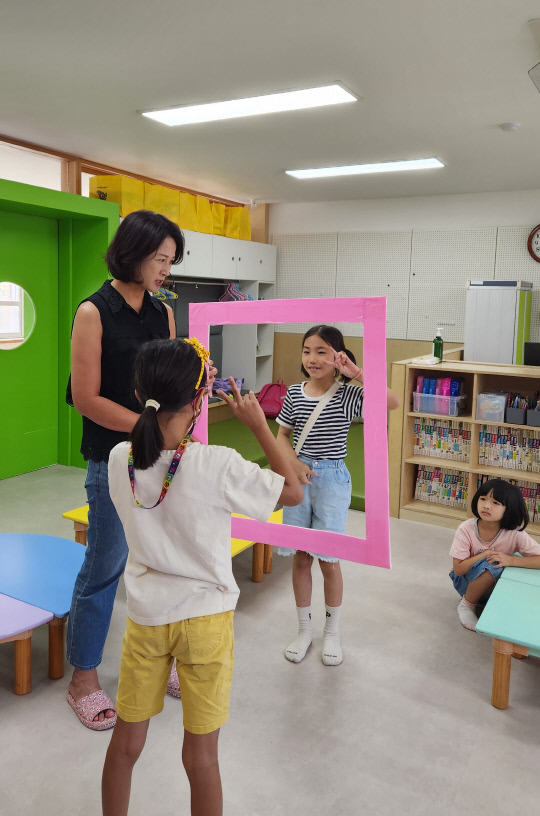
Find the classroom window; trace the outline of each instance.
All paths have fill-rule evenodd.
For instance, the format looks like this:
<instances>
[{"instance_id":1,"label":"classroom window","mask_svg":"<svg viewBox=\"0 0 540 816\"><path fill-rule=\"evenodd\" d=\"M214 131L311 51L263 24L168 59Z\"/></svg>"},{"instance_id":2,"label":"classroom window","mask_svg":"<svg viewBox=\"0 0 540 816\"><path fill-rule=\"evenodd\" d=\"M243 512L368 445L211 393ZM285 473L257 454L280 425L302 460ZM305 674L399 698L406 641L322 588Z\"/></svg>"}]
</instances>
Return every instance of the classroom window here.
<instances>
[{"instance_id":1,"label":"classroom window","mask_svg":"<svg viewBox=\"0 0 540 816\"><path fill-rule=\"evenodd\" d=\"M31 334L35 321L35 312L33 303L27 292L15 283L5 282L0 282L0 348L5 349L15 348L23 343Z\"/></svg>"}]
</instances>

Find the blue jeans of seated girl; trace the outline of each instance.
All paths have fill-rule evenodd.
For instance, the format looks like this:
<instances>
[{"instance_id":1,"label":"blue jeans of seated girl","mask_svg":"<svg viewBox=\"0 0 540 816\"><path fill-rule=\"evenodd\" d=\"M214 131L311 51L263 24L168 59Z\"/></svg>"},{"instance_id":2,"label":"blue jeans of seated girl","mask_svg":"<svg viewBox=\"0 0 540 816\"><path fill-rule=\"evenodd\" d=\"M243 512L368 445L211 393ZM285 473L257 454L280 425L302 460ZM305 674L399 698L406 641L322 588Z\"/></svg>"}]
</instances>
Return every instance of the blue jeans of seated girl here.
<instances>
[{"instance_id":1,"label":"blue jeans of seated girl","mask_svg":"<svg viewBox=\"0 0 540 816\"><path fill-rule=\"evenodd\" d=\"M463 575L456 575L453 569L449 574L455 588L462 597L464 596L468 587L469 583L479 577L484 572L489 570L496 583L503 571L504 567L495 567L484 558L474 563L468 571ZM487 600L492 590L484 595L481 601Z\"/></svg>"},{"instance_id":2,"label":"blue jeans of seated girl","mask_svg":"<svg viewBox=\"0 0 540 816\"><path fill-rule=\"evenodd\" d=\"M108 463L89 461L85 485L89 507L89 525L87 535L87 544L84 561L75 583L68 623L67 644L67 659L74 668L84 670L94 669L101 663L105 641L108 633L118 581L124 570L128 551L123 528L109 494Z\"/></svg>"},{"instance_id":3,"label":"blue jeans of seated girl","mask_svg":"<svg viewBox=\"0 0 540 816\"><path fill-rule=\"evenodd\" d=\"M303 485L304 499L299 506L283 508L283 523L293 526L344 533L347 515L351 500L352 488L350 474L343 460L317 460L301 455L298 458L317 474L311 480L311 484ZM325 555L310 553L313 557L335 564L339 559ZM278 555L293 555L296 550L283 547L278 547Z\"/></svg>"}]
</instances>

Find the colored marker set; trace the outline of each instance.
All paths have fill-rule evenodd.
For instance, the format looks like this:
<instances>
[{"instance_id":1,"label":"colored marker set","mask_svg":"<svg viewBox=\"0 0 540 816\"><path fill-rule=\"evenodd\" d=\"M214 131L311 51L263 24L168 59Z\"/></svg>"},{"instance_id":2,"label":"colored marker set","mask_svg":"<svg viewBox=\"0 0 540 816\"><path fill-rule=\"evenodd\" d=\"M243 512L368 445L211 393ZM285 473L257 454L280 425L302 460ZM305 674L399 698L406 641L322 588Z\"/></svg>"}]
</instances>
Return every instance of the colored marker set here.
<instances>
[{"instance_id":1,"label":"colored marker set","mask_svg":"<svg viewBox=\"0 0 540 816\"><path fill-rule=\"evenodd\" d=\"M463 413L466 407L466 396L464 392L464 379L460 377L433 378L420 375L417 379L415 392L413 394L413 412L426 413L447 416L457 416Z\"/></svg>"}]
</instances>

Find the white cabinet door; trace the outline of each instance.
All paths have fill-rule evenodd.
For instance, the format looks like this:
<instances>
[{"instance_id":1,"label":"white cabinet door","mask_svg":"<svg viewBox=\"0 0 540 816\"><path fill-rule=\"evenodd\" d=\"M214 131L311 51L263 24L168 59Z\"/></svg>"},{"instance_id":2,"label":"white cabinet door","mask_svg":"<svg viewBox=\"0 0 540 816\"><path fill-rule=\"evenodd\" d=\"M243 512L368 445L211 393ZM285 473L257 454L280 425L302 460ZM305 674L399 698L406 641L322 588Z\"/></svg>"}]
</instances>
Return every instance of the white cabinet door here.
<instances>
[{"instance_id":1,"label":"white cabinet door","mask_svg":"<svg viewBox=\"0 0 540 816\"><path fill-rule=\"evenodd\" d=\"M261 280L265 282L274 282L276 277L276 246L218 236L213 236L213 269L212 276L232 280Z\"/></svg>"},{"instance_id":2,"label":"white cabinet door","mask_svg":"<svg viewBox=\"0 0 540 816\"><path fill-rule=\"evenodd\" d=\"M213 251L212 235L187 230L183 230L185 240L184 257L183 262L177 267L172 267L171 274L184 277L201 277L205 278L212 277Z\"/></svg>"},{"instance_id":3,"label":"white cabinet door","mask_svg":"<svg viewBox=\"0 0 540 816\"><path fill-rule=\"evenodd\" d=\"M219 278L226 280L236 280L240 277L237 269L238 259L241 254L242 244L247 243L237 239L233 239L222 236L216 236L212 236L213 244L213 256L212 277Z\"/></svg>"},{"instance_id":4,"label":"white cabinet door","mask_svg":"<svg viewBox=\"0 0 540 816\"><path fill-rule=\"evenodd\" d=\"M254 277L258 280L268 282L275 282L276 278L276 262L277 248L273 245L253 242L252 245L254 249L255 258L254 263Z\"/></svg>"}]
</instances>

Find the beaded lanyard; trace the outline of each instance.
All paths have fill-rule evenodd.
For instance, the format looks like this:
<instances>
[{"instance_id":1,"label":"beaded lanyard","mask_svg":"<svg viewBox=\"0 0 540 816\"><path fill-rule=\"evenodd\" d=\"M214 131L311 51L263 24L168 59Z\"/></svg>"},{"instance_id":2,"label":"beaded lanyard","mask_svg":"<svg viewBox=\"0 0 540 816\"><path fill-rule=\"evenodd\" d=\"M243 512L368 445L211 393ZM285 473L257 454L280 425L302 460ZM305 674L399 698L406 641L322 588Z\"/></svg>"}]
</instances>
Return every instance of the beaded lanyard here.
<instances>
[{"instance_id":1,"label":"beaded lanyard","mask_svg":"<svg viewBox=\"0 0 540 816\"><path fill-rule=\"evenodd\" d=\"M133 458L132 445L130 448L128 458L128 472L134 499L138 507L144 509L152 509L161 503L165 497L172 481L180 461L188 443L191 437L191 430L181 441L174 455L167 473L164 480L161 493L156 503L150 507L146 507L139 502L135 495L135 484L133 462Z\"/></svg>"}]
</instances>

